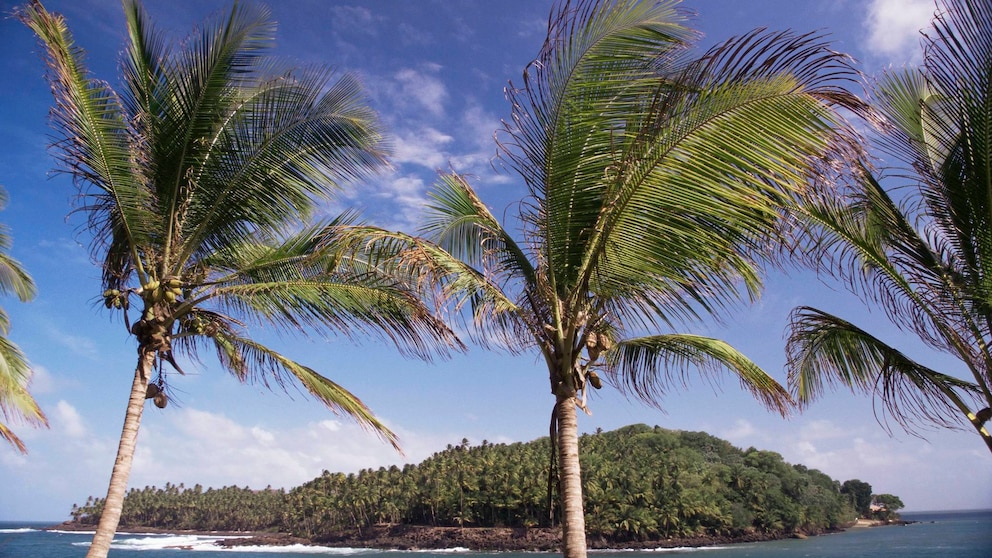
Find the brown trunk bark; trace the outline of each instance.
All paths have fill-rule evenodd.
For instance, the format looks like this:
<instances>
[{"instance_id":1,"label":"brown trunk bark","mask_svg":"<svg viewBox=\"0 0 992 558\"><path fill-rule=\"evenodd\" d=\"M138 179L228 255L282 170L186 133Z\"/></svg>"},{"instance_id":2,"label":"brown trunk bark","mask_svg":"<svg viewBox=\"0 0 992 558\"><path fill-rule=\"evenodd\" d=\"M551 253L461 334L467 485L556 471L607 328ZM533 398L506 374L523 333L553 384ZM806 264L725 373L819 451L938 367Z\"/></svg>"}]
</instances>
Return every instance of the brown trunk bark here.
<instances>
[{"instance_id":1,"label":"brown trunk bark","mask_svg":"<svg viewBox=\"0 0 992 558\"><path fill-rule=\"evenodd\" d=\"M575 396L566 397L558 395L557 429L560 470L560 489L562 504L562 544L563 558L586 558L587 552L582 489L579 457L576 403Z\"/></svg>"},{"instance_id":2,"label":"brown trunk bark","mask_svg":"<svg viewBox=\"0 0 992 558\"><path fill-rule=\"evenodd\" d=\"M106 558L112 541L120 520L123 504L133 460L140 423L145 402L145 396L154 360L155 352L141 352L135 373L116 459L110 479L107 495L96 532L86 558Z\"/></svg>"}]
</instances>

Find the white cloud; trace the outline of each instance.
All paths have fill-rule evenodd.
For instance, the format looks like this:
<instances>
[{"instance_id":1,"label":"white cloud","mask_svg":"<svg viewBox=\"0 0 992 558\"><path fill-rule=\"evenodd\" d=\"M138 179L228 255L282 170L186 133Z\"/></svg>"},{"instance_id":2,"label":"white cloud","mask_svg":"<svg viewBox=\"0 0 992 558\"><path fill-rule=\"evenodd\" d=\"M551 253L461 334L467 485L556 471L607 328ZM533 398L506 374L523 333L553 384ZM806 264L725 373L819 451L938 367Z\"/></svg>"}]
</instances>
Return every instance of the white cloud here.
<instances>
[{"instance_id":1,"label":"white cloud","mask_svg":"<svg viewBox=\"0 0 992 558\"><path fill-rule=\"evenodd\" d=\"M411 130L398 134L393 140L393 155L391 160L395 164L412 164L426 168L432 172L447 165L447 157L443 149L454 141L453 137L430 127L426 127L416 130Z\"/></svg>"},{"instance_id":2,"label":"white cloud","mask_svg":"<svg viewBox=\"0 0 992 558\"><path fill-rule=\"evenodd\" d=\"M87 254L87 249L80 242L62 237L54 239L43 239L38 242L38 250L32 253L32 256L41 258L47 263L53 263L63 266L70 264L84 266L90 266L92 263Z\"/></svg>"},{"instance_id":3,"label":"white cloud","mask_svg":"<svg viewBox=\"0 0 992 558\"><path fill-rule=\"evenodd\" d=\"M464 125L469 130L475 144L484 149L494 150L493 136L495 131L501 128L501 120L477 104L472 103L463 113L462 118Z\"/></svg>"},{"instance_id":4,"label":"white cloud","mask_svg":"<svg viewBox=\"0 0 992 558\"><path fill-rule=\"evenodd\" d=\"M71 334L64 331L57 327L51 327L48 332L49 336L58 344L68 349L76 355L90 359L95 359L99 354L96 343L90 338L78 335Z\"/></svg>"},{"instance_id":5,"label":"white cloud","mask_svg":"<svg viewBox=\"0 0 992 558\"><path fill-rule=\"evenodd\" d=\"M323 420L316 424L321 427L332 432L337 432L341 430L341 423L337 421L327 420Z\"/></svg>"},{"instance_id":6,"label":"white cloud","mask_svg":"<svg viewBox=\"0 0 992 558\"><path fill-rule=\"evenodd\" d=\"M164 422L144 428L132 475L131 486L160 485L166 482L192 484L217 487L231 485L261 487L268 485L291 488L320 475L323 470L353 472L363 469L420 461L443 445L440 440L430 440L409 432L399 432L406 455L400 455L387 443L350 421L323 420L288 428L241 424L224 415L190 408L185 408L169 415Z\"/></svg>"},{"instance_id":7,"label":"white cloud","mask_svg":"<svg viewBox=\"0 0 992 558\"><path fill-rule=\"evenodd\" d=\"M737 419L729 430L723 431L719 436L738 445L744 445L743 441L754 437L758 432L752 423L744 419Z\"/></svg>"},{"instance_id":8,"label":"white cloud","mask_svg":"<svg viewBox=\"0 0 992 558\"><path fill-rule=\"evenodd\" d=\"M542 17L537 17L517 22L516 36L521 39L543 37L547 33L548 27L548 22L546 18Z\"/></svg>"},{"instance_id":9,"label":"white cloud","mask_svg":"<svg viewBox=\"0 0 992 558\"><path fill-rule=\"evenodd\" d=\"M31 393L36 396L53 392L54 386L53 377L47 368L43 366L32 364L31 369L32 373L28 387Z\"/></svg>"},{"instance_id":10,"label":"white cloud","mask_svg":"<svg viewBox=\"0 0 992 558\"><path fill-rule=\"evenodd\" d=\"M405 176L400 176L388 183L388 195L403 205L412 201L418 204L423 201L424 182L419 177Z\"/></svg>"},{"instance_id":11,"label":"white cloud","mask_svg":"<svg viewBox=\"0 0 992 558\"><path fill-rule=\"evenodd\" d=\"M867 49L876 56L887 59L891 63L919 62L922 56L920 45L920 31L928 26L935 10L934 0L873 0L869 6L865 26L868 32Z\"/></svg>"},{"instance_id":12,"label":"white cloud","mask_svg":"<svg viewBox=\"0 0 992 558\"><path fill-rule=\"evenodd\" d=\"M376 36L377 32L375 25L376 19L370 10L364 7L350 6L336 6L331 8L333 13L333 29L345 29L354 32L361 32L369 35Z\"/></svg>"},{"instance_id":13,"label":"white cloud","mask_svg":"<svg viewBox=\"0 0 992 558\"><path fill-rule=\"evenodd\" d=\"M450 37L454 38L457 42L471 44L475 41L476 33L474 29L461 17L455 17L450 20Z\"/></svg>"},{"instance_id":14,"label":"white cloud","mask_svg":"<svg viewBox=\"0 0 992 558\"><path fill-rule=\"evenodd\" d=\"M251 433L254 440L263 445L268 445L274 443L276 438L273 433L259 427L254 427L251 429Z\"/></svg>"},{"instance_id":15,"label":"white cloud","mask_svg":"<svg viewBox=\"0 0 992 558\"><path fill-rule=\"evenodd\" d=\"M431 33L405 22L402 22L398 27L399 36L403 44L423 46L434 43L434 38Z\"/></svg>"},{"instance_id":16,"label":"white cloud","mask_svg":"<svg viewBox=\"0 0 992 558\"><path fill-rule=\"evenodd\" d=\"M5 441L0 442L0 465L11 468L12 469L25 467L29 462L27 456L15 450Z\"/></svg>"},{"instance_id":17,"label":"white cloud","mask_svg":"<svg viewBox=\"0 0 992 558\"><path fill-rule=\"evenodd\" d=\"M424 211L424 205L427 201L425 182L417 176L411 175L395 175L379 184L379 190L376 196L380 199L375 203L379 210L375 216L376 225L391 230L414 231L421 225ZM386 210L382 200L389 200L391 203Z\"/></svg>"},{"instance_id":18,"label":"white cloud","mask_svg":"<svg viewBox=\"0 0 992 558\"><path fill-rule=\"evenodd\" d=\"M849 432L828 420L819 419L806 422L802 427L801 432L803 440L818 440L844 438L848 436Z\"/></svg>"},{"instance_id":19,"label":"white cloud","mask_svg":"<svg viewBox=\"0 0 992 558\"><path fill-rule=\"evenodd\" d=\"M399 94L407 99L411 99L434 116L442 116L444 112L444 105L448 97L448 93L444 83L435 76L440 69L438 65L425 65L426 72L407 68L395 73L394 78L400 85Z\"/></svg>"},{"instance_id":20,"label":"white cloud","mask_svg":"<svg viewBox=\"0 0 992 558\"><path fill-rule=\"evenodd\" d=\"M54 427L67 435L73 439L80 440L86 438L89 432L82 418L76 409L71 404L61 399L56 405L55 412L50 419Z\"/></svg>"}]
</instances>

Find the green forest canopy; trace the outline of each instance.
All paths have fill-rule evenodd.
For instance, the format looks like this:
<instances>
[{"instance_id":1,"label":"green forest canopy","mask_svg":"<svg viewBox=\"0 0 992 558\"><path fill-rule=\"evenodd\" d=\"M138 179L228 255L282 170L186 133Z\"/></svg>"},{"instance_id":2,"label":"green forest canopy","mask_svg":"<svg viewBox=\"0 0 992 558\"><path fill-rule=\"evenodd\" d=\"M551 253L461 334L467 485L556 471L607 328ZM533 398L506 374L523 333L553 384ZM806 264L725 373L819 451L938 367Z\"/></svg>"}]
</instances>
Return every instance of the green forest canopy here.
<instances>
[{"instance_id":1,"label":"green forest canopy","mask_svg":"<svg viewBox=\"0 0 992 558\"><path fill-rule=\"evenodd\" d=\"M207 489L167 484L165 488L131 489L126 498L121 525L172 529L278 531L317 540L347 531L358 531L378 523L443 526L488 526L527 527L550 526L556 521L548 507L549 439L545 437L526 443L469 445L467 440L433 455L417 465L393 466L349 474L328 472L292 490L237 488ZM845 489L871 487L859 479L842 484L817 470L786 463L778 453L750 448L745 451L706 433L668 430L639 424L612 431L584 435L580 438L588 534L618 541L701 536L737 536L752 533L820 532L840 527L854 520L860 497ZM104 502L91 497L84 506L73 506L72 520L85 524L96 523Z\"/></svg>"}]
</instances>

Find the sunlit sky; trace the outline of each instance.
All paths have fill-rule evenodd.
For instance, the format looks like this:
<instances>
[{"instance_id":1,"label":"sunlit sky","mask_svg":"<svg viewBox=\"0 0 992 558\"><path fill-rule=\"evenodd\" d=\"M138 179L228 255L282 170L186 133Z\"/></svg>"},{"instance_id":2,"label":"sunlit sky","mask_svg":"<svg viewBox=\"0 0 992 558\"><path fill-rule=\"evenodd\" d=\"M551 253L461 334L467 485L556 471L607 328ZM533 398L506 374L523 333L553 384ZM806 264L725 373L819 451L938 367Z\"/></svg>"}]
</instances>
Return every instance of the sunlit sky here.
<instances>
[{"instance_id":1,"label":"sunlit sky","mask_svg":"<svg viewBox=\"0 0 992 558\"><path fill-rule=\"evenodd\" d=\"M210 360L184 365L189 376L171 379L180 397L166 409L146 409L130 486L185 484L293 487L327 470L347 472L420 461L448 444L527 441L546 435L553 401L543 363L534 355L515 357L479 350L430 364L406 359L374 339L306 340L254 332L289 356L315 368L357 394L400 436L404 455L302 394L237 383ZM0 444L0 520L66 520L72 505L104 494L114 457L137 352L123 325L101 309L99 269L91 260L81 217L68 214L75 190L67 176L52 176L47 113L52 101L35 40L22 24L6 16L0 23L0 180L11 200L0 219L12 228L15 255L36 278L40 296L26 305L11 298L0 301L13 320L12 338L26 352L36 373L31 389L51 421L49 430L13 425L30 450L26 456ZM395 145L391 171L351 188L326 213L356 207L381 226L414 232L435 170L452 168L470 175L482 198L501 216L524 192L521 179L508 171L494 169L492 133L510 112L502 90L536 55L544 39L550 0L292 1L269 3L279 24L277 52L302 64L324 64L359 74ZM789 420L767 412L730 381L715 387L699 382L662 400L662 412L605 389L593 395L590 416L579 416L583 433L641 423L675 429L706 431L740 446L771 450L841 481L856 478L871 483L875 492L899 495L910 510L992 508L989 454L977 436L968 432L932 431L921 440L893 426L891 435L877 422L871 399L838 391ZM935 8L929 0L686 0L706 46L757 27L829 32L836 49L853 55L867 74L920 61L919 34ZM953 372L959 368L951 358L926 352L838 287L825 286L808 273L770 273L763 297L723 325L693 326L692 331L725 338L784 383L784 336L789 310L802 303L817 306L858 322L933 367ZM112 0L48 0L45 7L64 13L96 76L115 84L125 28L120 4ZM227 1L158 0L145 3L156 24L178 41L206 16L229 7ZM0 0L0 12L8 16L17 3Z\"/></svg>"}]
</instances>

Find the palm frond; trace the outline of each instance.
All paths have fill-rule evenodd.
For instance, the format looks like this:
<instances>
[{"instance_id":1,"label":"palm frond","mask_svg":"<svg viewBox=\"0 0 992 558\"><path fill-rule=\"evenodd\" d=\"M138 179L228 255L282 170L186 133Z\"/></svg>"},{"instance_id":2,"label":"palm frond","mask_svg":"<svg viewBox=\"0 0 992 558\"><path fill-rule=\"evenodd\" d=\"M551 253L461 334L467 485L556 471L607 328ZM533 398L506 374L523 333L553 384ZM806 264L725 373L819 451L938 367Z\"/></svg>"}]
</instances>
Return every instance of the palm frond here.
<instances>
[{"instance_id":1,"label":"palm frond","mask_svg":"<svg viewBox=\"0 0 992 558\"><path fill-rule=\"evenodd\" d=\"M992 330L992 218L992 95L992 81L988 78L992 70L992 7L986 2L970 0L940 1L941 10L934 19L932 32L928 32L924 66L928 84L937 94L936 110L931 110L931 103L924 105L922 117L927 126L926 131L945 157L934 165L930 185L923 196L936 223L954 251L967 295L973 304L971 311L986 322L985 327ZM986 380L992 384L992 374Z\"/></svg>"},{"instance_id":2,"label":"palm frond","mask_svg":"<svg viewBox=\"0 0 992 558\"><path fill-rule=\"evenodd\" d=\"M26 448L23 443L5 423L21 422L36 426L48 426L48 420L28 390L28 386L32 372L25 356L21 350L4 336L0 335L0 420L0 438L9 442L20 452L26 453Z\"/></svg>"},{"instance_id":3,"label":"palm frond","mask_svg":"<svg viewBox=\"0 0 992 558\"><path fill-rule=\"evenodd\" d=\"M201 155L202 161L192 169L197 190L190 198L183 222L187 247L178 261L192 256L194 247L209 249L251 235L257 228L268 229L281 225L290 217L304 219L311 212L315 199L332 196L343 182L366 176L384 164L385 145L375 117L364 102L359 82L354 76L345 75L332 82L333 72L310 71L299 75L286 73L261 84L225 118L223 127L206 138L208 148Z\"/></svg>"},{"instance_id":4,"label":"palm frond","mask_svg":"<svg viewBox=\"0 0 992 558\"><path fill-rule=\"evenodd\" d=\"M976 395L981 394L978 385L936 371L914 361L904 354L851 323L811 307L798 307L793 313L787 347L790 389L796 396L801 407L806 407L833 385L844 385L853 391L874 395L891 417L908 432L914 432L921 425L938 425L944 427L961 427Z\"/></svg>"},{"instance_id":5,"label":"palm frond","mask_svg":"<svg viewBox=\"0 0 992 558\"><path fill-rule=\"evenodd\" d=\"M499 281L516 276L526 284L534 284L536 271L524 251L503 227L479 198L465 178L454 173L442 173L429 195L433 201L427 205L427 214L422 232L453 256L479 269L483 269Z\"/></svg>"},{"instance_id":6,"label":"palm frond","mask_svg":"<svg viewBox=\"0 0 992 558\"><path fill-rule=\"evenodd\" d=\"M496 278L477 268L425 238L369 226L350 226L334 229L333 243L351 254L360 253L387 277L407 277L423 300L433 300L433 307L447 309L446 319L455 324L464 325L466 319L472 322L470 333L475 341L486 347L498 346L515 352L531 346L532 332L527 329L529 314L522 309L519 302L509 298L507 289L496 282Z\"/></svg>"},{"instance_id":7,"label":"palm frond","mask_svg":"<svg viewBox=\"0 0 992 558\"><path fill-rule=\"evenodd\" d=\"M14 294L22 301L31 300L37 292L32 278L18 261L13 258L6 252L10 245L5 226L0 225L0 294Z\"/></svg>"},{"instance_id":8,"label":"palm frond","mask_svg":"<svg viewBox=\"0 0 992 558\"><path fill-rule=\"evenodd\" d=\"M452 348L462 348L456 336L417 295L416 285L389 269L381 267L365 253L350 251L327 239L328 230L343 227L339 225L309 227L284 239L265 240L235 245L203 261L219 274L197 305L208 300L226 312L287 330L303 333L343 334L353 338L359 335L381 336L395 343L400 352L409 352L423 359L445 354Z\"/></svg>"},{"instance_id":9,"label":"palm frond","mask_svg":"<svg viewBox=\"0 0 992 558\"><path fill-rule=\"evenodd\" d=\"M34 31L41 41L49 71L48 76L56 101L51 117L52 124L60 141L54 145L57 158L64 172L70 173L85 194L82 198L80 210L87 215L95 235L93 253L98 254L101 247L111 244L111 238L119 236L129 239L128 246L139 246L155 233L155 217L151 209L154 203L141 181L126 118L119 98L107 84L90 78L83 62L84 52L75 44L62 15L48 12L37 0L16 12L17 17ZM132 259L138 259L132 251Z\"/></svg>"},{"instance_id":10,"label":"palm frond","mask_svg":"<svg viewBox=\"0 0 992 558\"><path fill-rule=\"evenodd\" d=\"M155 276L174 274L199 254L209 254L226 244L246 241L258 231L277 231L289 221L304 221L318 199L330 196L345 182L364 177L384 164L385 144L375 115L368 107L357 79L351 75L336 76L332 70L323 68L294 68L268 55L276 27L266 7L241 4L208 22L175 50L171 50L134 2L125 4L131 38L124 66L126 88L123 97L134 138L132 152L141 165L135 169L153 199L159 235L144 249L153 251L147 258L164 267ZM120 265L125 259L111 249L107 262ZM109 203L92 209L113 209ZM103 228L113 232L112 222Z\"/></svg>"},{"instance_id":11,"label":"palm frond","mask_svg":"<svg viewBox=\"0 0 992 558\"><path fill-rule=\"evenodd\" d=\"M757 31L714 48L695 62L689 57L693 32L683 25L685 17L672 3L586 3L559 5L540 58L524 74L524 90L508 90L515 118L503 127L500 155L527 180L533 201L522 217L540 263L547 266L549 287L567 304L583 304L586 292L613 299L615 308L652 326L699 318L700 311L717 317L746 294L753 299L761 287L757 263L785 205L815 176L826 171L823 161L834 155L848 158L859 151L855 135L838 114L839 107L864 112L864 105L844 88L858 77L849 58L832 50L821 36Z\"/></svg>"},{"instance_id":12,"label":"palm frond","mask_svg":"<svg viewBox=\"0 0 992 558\"><path fill-rule=\"evenodd\" d=\"M765 34L758 31L715 48L696 66L684 71L675 81L657 86L653 103L666 109L664 113L640 123L642 132L626 147L625 176L611 187L613 205L596 226L603 231L600 250L589 249L589 274L610 279L597 285L599 293L655 277L684 278L684 283L704 287L711 281L709 311L718 310L739 291L732 284L740 280L753 297L760 285L752 258L759 256L786 203L821 171L819 159L829 153L848 155L856 150L851 135L835 112L837 105L861 110L857 99L841 91L835 82L856 75L845 58L830 50L819 37L809 35ZM645 252L648 257L632 257L635 252Z\"/></svg>"},{"instance_id":13,"label":"palm frond","mask_svg":"<svg viewBox=\"0 0 992 558\"><path fill-rule=\"evenodd\" d=\"M0 224L0 294L15 294L22 302L32 299L37 292L32 278L18 261L9 255L9 251L12 246L12 241L8 227L4 224ZM0 186L0 210L7 205L7 195L5 190ZM0 332L6 332L6 327L0 327Z\"/></svg>"},{"instance_id":14,"label":"palm frond","mask_svg":"<svg viewBox=\"0 0 992 558\"><path fill-rule=\"evenodd\" d=\"M643 2L623 1L606 3L584 1L559 3L552 17L547 40L536 61L528 66L523 76L524 90L515 90L512 83L506 92L513 109L513 121L504 125L500 155L523 176L535 201L535 214L523 216L533 222L544 242L541 256L548 264L554 289L563 297L572 288L583 258L588 235L605 200L601 185L617 151L621 150L626 136L635 131L625 129L625 121L644 117L644 108L636 105L647 87L654 87L657 65L678 56L695 33L682 25L686 15L675 8L675 2Z\"/></svg>"},{"instance_id":15,"label":"palm frond","mask_svg":"<svg viewBox=\"0 0 992 558\"><path fill-rule=\"evenodd\" d=\"M830 192L811 192L794 214L799 226L794 229L795 257L850 284L852 289L883 308L891 321L901 328L914 332L930 346L960 354L969 352L972 343L961 340L970 328L956 317L961 307L961 289L954 269L932 237L923 237L911 220L907 207L898 204L867 169L862 168L852 186L842 197Z\"/></svg>"},{"instance_id":16,"label":"palm frond","mask_svg":"<svg viewBox=\"0 0 992 558\"><path fill-rule=\"evenodd\" d=\"M792 400L785 388L776 381L752 361L724 341L692 334L669 334L630 339L619 342L607 354L608 373L616 380L621 390L635 395L649 404L658 405L665 394L674 389L687 386L694 370L711 380L717 373L726 372L737 377L742 388L750 392L763 405L785 416L792 406Z\"/></svg>"},{"instance_id":17,"label":"palm frond","mask_svg":"<svg viewBox=\"0 0 992 558\"><path fill-rule=\"evenodd\" d=\"M223 328L211 338L221 363L241 381L260 381L268 387L270 380L286 390L288 379L295 379L312 395L334 412L354 420L362 427L375 433L394 447L397 451L401 451L396 435L377 418L356 396L314 370L290 359L256 342L238 335L234 329Z\"/></svg>"}]
</instances>

